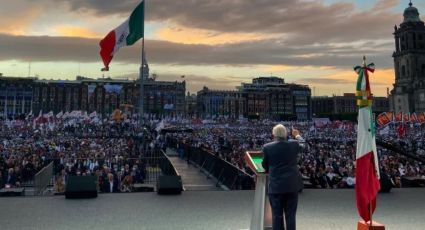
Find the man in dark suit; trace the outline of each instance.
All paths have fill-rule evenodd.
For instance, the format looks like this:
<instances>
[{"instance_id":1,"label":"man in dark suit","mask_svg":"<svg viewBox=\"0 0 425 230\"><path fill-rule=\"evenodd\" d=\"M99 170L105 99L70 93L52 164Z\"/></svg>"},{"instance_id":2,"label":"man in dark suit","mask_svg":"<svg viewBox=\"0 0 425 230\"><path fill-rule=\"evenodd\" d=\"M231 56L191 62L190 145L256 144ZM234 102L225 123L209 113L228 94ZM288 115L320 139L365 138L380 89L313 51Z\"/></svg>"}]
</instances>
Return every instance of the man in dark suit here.
<instances>
[{"instance_id":1,"label":"man in dark suit","mask_svg":"<svg viewBox=\"0 0 425 230\"><path fill-rule=\"evenodd\" d=\"M304 140L300 135L298 130L294 129L292 130L292 134L297 141L293 140L288 140L288 134L286 127L280 124L273 127L273 133L274 141L263 146L264 158L262 164L264 169L269 175L268 193L272 211L273 230L280 230L284 229L283 214L285 214L286 230L296 230L296 215L298 200L298 193L303 187L303 183L297 164L299 154L303 145Z\"/></svg>"},{"instance_id":2,"label":"man in dark suit","mask_svg":"<svg viewBox=\"0 0 425 230\"><path fill-rule=\"evenodd\" d=\"M16 187L17 186L17 182L18 182L13 168L10 168L8 171L8 176L7 174L5 184L7 184L12 187Z\"/></svg>"},{"instance_id":3,"label":"man in dark suit","mask_svg":"<svg viewBox=\"0 0 425 230\"><path fill-rule=\"evenodd\" d=\"M108 173L107 176L107 181L104 181L103 184L103 191L106 193L115 193L119 192L118 187L118 181L116 177L111 173Z\"/></svg>"}]
</instances>

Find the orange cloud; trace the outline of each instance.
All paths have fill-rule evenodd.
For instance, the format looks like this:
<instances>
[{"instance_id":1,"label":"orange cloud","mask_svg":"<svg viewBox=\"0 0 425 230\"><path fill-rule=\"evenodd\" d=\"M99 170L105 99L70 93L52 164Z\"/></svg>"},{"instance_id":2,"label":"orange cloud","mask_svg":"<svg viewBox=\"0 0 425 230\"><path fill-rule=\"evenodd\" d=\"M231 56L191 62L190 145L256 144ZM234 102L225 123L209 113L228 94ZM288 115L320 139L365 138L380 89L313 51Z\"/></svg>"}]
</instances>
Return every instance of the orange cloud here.
<instances>
[{"instance_id":1,"label":"orange cloud","mask_svg":"<svg viewBox=\"0 0 425 230\"><path fill-rule=\"evenodd\" d=\"M85 28L73 26L60 26L56 28L56 32L61 36L74 37L93 38L97 38L101 37L100 35L95 32Z\"/></svg>"},{"instance_id":2,"label":"orange cloud","mask_svg":"<svg viewBox=\"0 0 425 230\"><path fill-rule=\"evenodd\" d=\"M311 89L316 88L319 92L315 95L327 95L336 94L351 93L355 91L355 86L357 79L357 74L353 71L340 71L342 72L337 72L328 76L324 76L316 78L307 78L303 80L301 79L302 82L310 85ZM378 96L387 96L387 88L392 89L392 85L394 82L394 69L377 69L374 73L370 74L370 84L371 82L372 93Z\"/></svg>"},{"instance_id":3,"label":"orange cloud","mask_svg":"<svg viewBox=\"0 0 425 230\"><path fill-rule=\"evenodd\" d=\"M336 69L335 67L327 66L305 66L285 65L261 65L261 67L263 70L263 72L268 72L275 73L287 71L295 71L299 70L304 71L332 71Z\"/></svg>"},{"instance_id":4,"label":"orange cloud","mask_svg":"<svg viewBox=\"0 0 425 230\"><path fill-rule=\"evenodd\" d=\"M27 33L28 32L27 30L31 23L34 19L41 15L42 11L41 7L37 7L33 8L30 8L26 10L17 12L7 12L0 14L0 33L10 34L15 35L23 35Z\"/></svg>"},{"instance_id":5,"label":"orange cloud","mask_svg":"<svg viewBox=\"0 0 425 230\"><path fill-rule=\"evenodd\" d=\"M173 42L187 44L203 44L212 45L225 44L238 43L248 41L256 41L270 38L274 37L271 35L267 35L255 33L220 33L208 30L188 28L184 27L166 27L158 30L155 35L158 39Z\"/></svg>"},{"instance_id":6,"label":"orange cloud","mask_svg":"<svg viewBox=\"0 0 425 230\"><path fill-rule=\"evenodd\" d=\"M266 65L261 67L264 69L263 72L267 72L274 73L286 71L295 70L299 68L300 67L295 66L285 65Z\"/></svg>"}]
</instances>

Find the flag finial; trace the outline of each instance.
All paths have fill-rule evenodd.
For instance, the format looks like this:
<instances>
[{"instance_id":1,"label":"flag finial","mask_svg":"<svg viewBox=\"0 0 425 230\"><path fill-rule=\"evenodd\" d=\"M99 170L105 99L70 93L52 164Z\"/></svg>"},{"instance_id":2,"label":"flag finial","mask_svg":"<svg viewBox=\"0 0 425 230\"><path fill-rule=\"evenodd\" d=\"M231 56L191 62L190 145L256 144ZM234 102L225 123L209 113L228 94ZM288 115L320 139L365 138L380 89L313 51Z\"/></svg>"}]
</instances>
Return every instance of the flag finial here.
<instances>
[{"instance_id":1,"label":"flag finial","mask_svg":"<svg viewBox=\"0 0 425 230\"><path fill-rule=\"evenodd\" d=\"M366 67L366 57L367 56L363 55L363 67Z\"/></svg>"}]
</instances>

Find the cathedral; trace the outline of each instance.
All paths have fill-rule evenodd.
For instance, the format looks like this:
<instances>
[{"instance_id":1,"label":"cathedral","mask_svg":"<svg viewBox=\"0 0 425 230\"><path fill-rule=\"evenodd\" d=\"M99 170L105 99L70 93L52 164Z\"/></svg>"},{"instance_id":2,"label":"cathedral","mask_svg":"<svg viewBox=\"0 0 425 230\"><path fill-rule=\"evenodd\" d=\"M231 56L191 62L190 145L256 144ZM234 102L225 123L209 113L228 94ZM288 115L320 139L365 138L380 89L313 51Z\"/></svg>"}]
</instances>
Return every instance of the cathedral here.
<instances>
[{"instance_id":1,"label":"cathedral","mask_svg":"<svg viewBox=\"0 0 425 230\"><path fill-rule=\"evenodd\" d=\"M395 45L395 50L393 54L395 73L395 84L390 96L390 107L392 111L397 112L411 113L414 112L425 112L425 26L419 15L418 8L417 10L410 1L409 7L404 10L404 19L398 28L396 25L394 29Z\"/></svg>"}]
</instances>

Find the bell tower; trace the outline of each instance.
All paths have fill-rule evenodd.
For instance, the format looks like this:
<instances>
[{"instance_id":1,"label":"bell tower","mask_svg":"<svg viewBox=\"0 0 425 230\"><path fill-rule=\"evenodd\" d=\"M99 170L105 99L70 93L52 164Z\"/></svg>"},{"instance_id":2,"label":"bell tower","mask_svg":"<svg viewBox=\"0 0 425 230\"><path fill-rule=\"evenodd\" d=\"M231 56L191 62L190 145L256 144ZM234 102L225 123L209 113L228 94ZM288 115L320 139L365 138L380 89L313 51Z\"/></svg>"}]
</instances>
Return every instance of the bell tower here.
<instances>
[{"instance_id":1,"label":"bell tower","mask_svg":"<svg viewBox=\"0 0 425 230\"><path fill-rule=\"evenodd\" d=\"M425 26L419 15L418 9L413 6L412 1L403 13L404 19L399 27L394 26L395 50L393 54L395 74L395 81L394 88L391 92L390 101L391 110L395 112L425 112Z\"/></svg>"}]
</instances>

